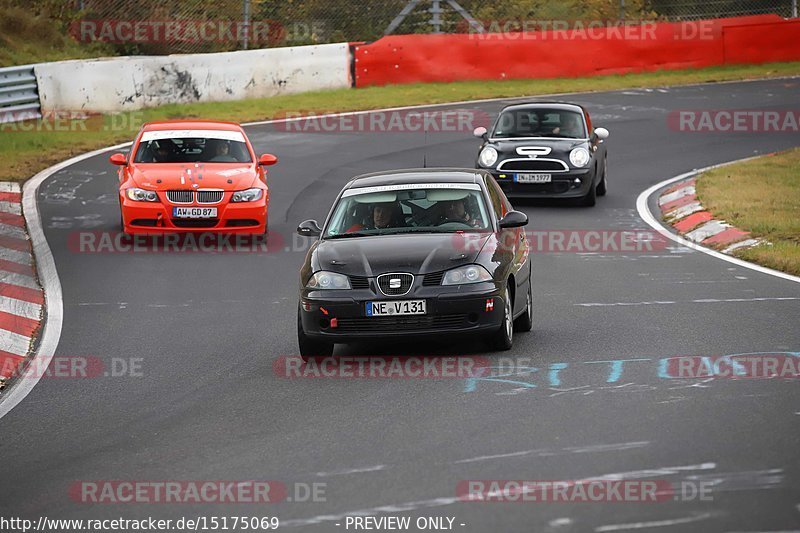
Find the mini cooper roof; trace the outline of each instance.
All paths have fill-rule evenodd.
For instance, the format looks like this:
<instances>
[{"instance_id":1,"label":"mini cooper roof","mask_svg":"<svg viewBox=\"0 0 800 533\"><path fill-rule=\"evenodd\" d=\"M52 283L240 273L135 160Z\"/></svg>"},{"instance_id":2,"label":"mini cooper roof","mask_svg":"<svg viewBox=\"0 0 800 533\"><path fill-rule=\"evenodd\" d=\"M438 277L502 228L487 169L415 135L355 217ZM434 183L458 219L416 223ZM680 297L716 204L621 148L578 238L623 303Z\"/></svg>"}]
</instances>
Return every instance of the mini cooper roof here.
<instances>
[{"instance_id":1,"label":"mini cooper roof","mask_svg":"<svg viewBox=\"0 0 800 533\"><path fill-rule=\"evenodd\" d=\"M488 175L485 171L474 169L444 168L423 168L421 169L407 169L372 173L358 176L352 179L344 188L345 189L390 185L424 183L467 183L472 184L479 183L484 175Z\"/></svg>"},{"instance_id":2,"label":"mini cooper roof","mask_svg":"<svg viewBox=\"0 0 800 533\"><path fill-rule=\"evenodd\" d=\"M502 109L501 112L509 111L509 110L537 108L545 108L578 111L576 110L585 111L582 105L572 103L553 101L538 101L536 102L532 102L513 104L507 106Z\"/></svg>"}]
</instances>

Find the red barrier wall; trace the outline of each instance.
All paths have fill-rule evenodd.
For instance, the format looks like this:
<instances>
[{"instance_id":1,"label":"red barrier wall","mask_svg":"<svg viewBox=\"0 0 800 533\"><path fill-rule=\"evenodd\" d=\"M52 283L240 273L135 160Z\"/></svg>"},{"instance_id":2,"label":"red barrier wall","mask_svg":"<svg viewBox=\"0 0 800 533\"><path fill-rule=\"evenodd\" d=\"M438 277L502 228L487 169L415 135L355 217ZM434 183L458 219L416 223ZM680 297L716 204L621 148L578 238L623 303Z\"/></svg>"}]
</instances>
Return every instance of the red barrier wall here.
<instances>
[{"instance_id":1,"label":"red barrier wall","mask_svg":"<svg viewBox=\"0 0 800 533\"><path fill-rule=\"evenodd\" d=\"M420 35L388 36L373 43L354 47L356 87L393 83L444 82L460 80L519 79L587 76L671 69L694 68L737 63L760 63L774 61L800 60L800 21L786 21L775 15L674 23L645 24L641 26L589 28L559 31L519 33Z\"/></svg>"}]
</instances>

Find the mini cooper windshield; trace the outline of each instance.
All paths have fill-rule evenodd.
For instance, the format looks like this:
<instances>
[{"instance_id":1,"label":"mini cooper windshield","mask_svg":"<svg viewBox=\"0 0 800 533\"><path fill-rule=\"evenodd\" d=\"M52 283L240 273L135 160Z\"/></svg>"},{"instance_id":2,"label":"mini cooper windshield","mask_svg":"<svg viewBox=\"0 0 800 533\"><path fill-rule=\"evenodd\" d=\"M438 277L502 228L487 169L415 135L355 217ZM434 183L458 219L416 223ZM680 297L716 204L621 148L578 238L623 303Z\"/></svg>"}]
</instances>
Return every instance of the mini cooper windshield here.
<instances>
[{"instance_id":1,"label":"mini cooper windshield","mask_svg":"<svg viewBox=\"0 0 800 533\"><path fill-rule=\"evenodd\" d=\"M498 138L543 137L570 138L586 138L587 136L582 115L577 112L563 109L531 108L529 109L511 109L502 113L495 124L491 137Z\"/></svg>"},{"instance_id":2,"label":"mini cooper windshield","mask_svg":"<svg viewBox=\"0 0 800 533\"><path fill-rule=\"evenodd\" d=\"M337 204L324 234L324 238L338 238L407 233L449 233L469 231L488 231L491 224L479 184L436 184L396 185L350 189L346 190Z\"/></svg>"},{"instance_id":3,"label":"mini cooper windshield","mask_svg":"<svg viewBox=\"0 0 800 533\"><path fill-rule=\"evenodd\" d=\"M134 161L138 163L250 163L252 159L242 134L236 131L188 130L179 131L173 130L157 130L145 132L140 142Z\"/></svg>"}]
</instances>

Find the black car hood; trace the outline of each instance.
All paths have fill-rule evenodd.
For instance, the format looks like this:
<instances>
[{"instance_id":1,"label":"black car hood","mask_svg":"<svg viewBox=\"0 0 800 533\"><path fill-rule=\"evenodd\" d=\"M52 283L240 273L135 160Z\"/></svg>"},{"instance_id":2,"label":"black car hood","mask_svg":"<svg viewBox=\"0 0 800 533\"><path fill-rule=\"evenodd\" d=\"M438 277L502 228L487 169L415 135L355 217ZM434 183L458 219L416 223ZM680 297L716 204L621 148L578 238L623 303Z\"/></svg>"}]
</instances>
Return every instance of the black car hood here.
<instances>
[{"instance_id":1,"label":"black car hood","mask_svg":"<svg viewBox=\"0 0 800 533\"><path fill-rule=\"evenodd\" d=\"M555 155L569 154L571 150L579 146L585 146L588 142L584 139L575 139L541 138L539 139L501 139L494 140L488 144L495 147L500 153L509 155L516 154L516 148L521 147L548 147L552 149L550 156Z\"/></svg>"},{"instance_id":2,"label":"black car hood","mask_svg":"<svg viewBox=\"0 0 800 533\"><path fill-rule=\"evenodd\" d=\"M394 235L322 240L318 242L312 257L312 271L327 270L350 275L371 277L388 272L408 272L414 274L422 274L450 269L464 264L473 263L492 233L472 233L465 233Z\"/></svg>"}]
</instances>

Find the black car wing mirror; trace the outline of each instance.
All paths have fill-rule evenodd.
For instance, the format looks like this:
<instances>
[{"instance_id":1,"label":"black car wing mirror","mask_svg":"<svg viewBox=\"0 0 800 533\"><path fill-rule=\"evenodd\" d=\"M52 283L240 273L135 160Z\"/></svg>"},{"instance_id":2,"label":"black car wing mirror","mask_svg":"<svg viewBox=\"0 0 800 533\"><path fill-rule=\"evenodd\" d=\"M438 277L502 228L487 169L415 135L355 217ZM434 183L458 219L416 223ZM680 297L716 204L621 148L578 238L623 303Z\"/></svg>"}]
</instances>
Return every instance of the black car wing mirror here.
<instances>
[{"instance_id":1,"label":"black car wing mirror","mask_svg":"<svg viewBox=\"0 0 800 533\"><path fill-rule=\"evenodd\" d=\"M506 213L504 217L500 219L499 224L499 228L504 229L522 227L528 224L529 220L527 215L522 212L513 210Z\"/></svg>"},{"instance_id":2,"label":"black car wing mirror","mask_svg":"<svg viewBox=\"0 0 800 533\"><path fill-rule=\"evenodd\" d=\"M317 221L313 220L307 220L300 223L296 230L299 235L310 237L316 237L320 235L322 231L317 222Z\"/></svg>"},{"instance_id":3,"label":"black car wing mirror","mask_svg":"<svg viewBox=\"0 0 800 533\"><path fill-rule=\"evenodd\" d=\"M488 133L486 128L481 126L474 129L473 134L475 137L484 139L484 140L488 138Z\"/></svg>"}]
</instances>

